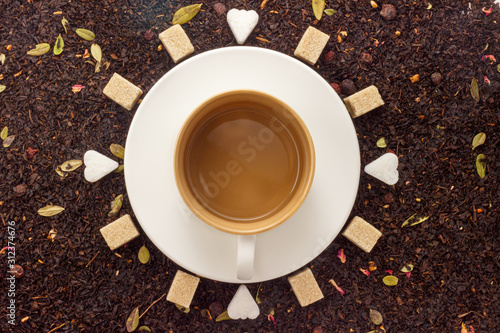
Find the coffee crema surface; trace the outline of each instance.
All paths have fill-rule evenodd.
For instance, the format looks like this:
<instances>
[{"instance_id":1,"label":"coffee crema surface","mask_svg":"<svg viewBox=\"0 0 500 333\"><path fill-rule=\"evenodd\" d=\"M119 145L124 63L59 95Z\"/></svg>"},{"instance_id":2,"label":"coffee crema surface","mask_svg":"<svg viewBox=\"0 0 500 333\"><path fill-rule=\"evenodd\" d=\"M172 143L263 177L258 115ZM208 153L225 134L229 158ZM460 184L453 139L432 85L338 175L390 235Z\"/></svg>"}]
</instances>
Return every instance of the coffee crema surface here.
<instances>
[{"instance_id":1,"label":"coffee crema surface","mask_svg":"<svg viewBox=\"0 0 500 333\"><path fill-rule=\"evenodd\" d=\"M252 221L268 217L283 208L288 202L296 189L296 185L300 175L300 154L293 135L286 125L287 118L280 119L274 115L263 105L240 102L222 106L213 110L194 131L188 142L186 152L187 178L189 186L202 206L214 214L224 219L241 222Z\"/></svg>"}]
</instances>

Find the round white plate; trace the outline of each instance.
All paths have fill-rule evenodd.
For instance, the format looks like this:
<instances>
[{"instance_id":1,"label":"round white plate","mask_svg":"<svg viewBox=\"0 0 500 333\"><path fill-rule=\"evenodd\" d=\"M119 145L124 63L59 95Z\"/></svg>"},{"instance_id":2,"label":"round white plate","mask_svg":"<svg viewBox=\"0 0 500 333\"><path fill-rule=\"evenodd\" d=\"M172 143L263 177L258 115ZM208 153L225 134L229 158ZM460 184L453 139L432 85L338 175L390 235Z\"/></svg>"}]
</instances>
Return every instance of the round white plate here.
<instances>
[{"instance_id":1,"label":"round white plate","mask_svg":"<svg viewBox=\"0 0 500 333\"><path fill-rule=\"evenodd\" d=\"M200 54L182 62L167 73L154 85L140 105L131 123L125 148L124 172L128 196L137 219L151 241L169 258L187 270L206 278L231 283L254 283L281 277L305 265L321 253L339 233L348 218L356 197L360 173L360 158L358 142L352 120L340 98L325 80L308 66L291 57L275 51L252 47L237 46L213 50ZM178 133L187 116L202 102L215 94L233 89L250 89L259 90L275 96L291 106L301 117L308 127L315 145L316 157L315 178L307 198L299 210L287 221L275 229L257 235L254 274L251 280L241 281L236 278L236 258L237 236L225 233L208 226L191 213L178 194L174 177L173 162L175 144Z\"/></svg>"}]
</instances>

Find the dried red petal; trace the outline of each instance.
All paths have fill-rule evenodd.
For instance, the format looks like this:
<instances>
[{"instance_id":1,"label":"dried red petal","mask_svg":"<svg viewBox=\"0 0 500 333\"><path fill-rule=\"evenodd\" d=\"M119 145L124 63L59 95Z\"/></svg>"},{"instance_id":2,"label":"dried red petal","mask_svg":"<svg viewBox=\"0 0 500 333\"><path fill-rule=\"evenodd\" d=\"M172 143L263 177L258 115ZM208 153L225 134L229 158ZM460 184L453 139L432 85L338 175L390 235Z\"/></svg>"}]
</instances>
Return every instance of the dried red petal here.
<instances>
[{"instance_id":1,"label":"dried red petal","mask_svg":"<svg viewBox=\"0 0 500 333\"><path fill-rule=\"evenodd\" d=\"M358 269L365 275L368 276L370 276L370 274L369 270L361 268Z\"/></svg>"},{"instance_id":2,"label":"dried red petal","mask_svg":"<svg viewBox=\"0 0 500 333\"><path fill-rule=\"evenodd\" d=\"M491 83L491 82L486 75L485 77L484 75L484 82L488 84L489 86Z\"/></svg>"},{"instance_id":3,"label":"dried red petal","mask_svg":"<svg viewBox=\"0 0 500 333\"><path fill-rule=\"evenodd\" d=\"M407 278L410 278L411 274L411 272L407 272L405 273Z\"/></svg>"},{"instance_id":4,"label":"dried red petal","mask_svg":"<svg viewBox=\"0 0 500 333\"><path fill-rule=\"evenodd\" d=\"M340 248L342 249L339 249L337 256L341 261L343 263L347 262L346 261L346 257L344 253L344 249Z\"/></svg>"},{"instance_id":5,"label":"dried red petal","mask_svg":"<svg viewBox=\"0 0 500 333\"><path fill-rule=\"evenodd\" d=\"M34 149L30 147L28 147L27 150L27 157L28 159L32 159L34 156L38 151L37 149Z\"/></svg>"},{"instance_id":6,"label":"dried red petal","mask_svg":"<svg viewBox=\"0 0 500 333\"><path fill-rule=\"evenodd\" d=\"M496 58L492 55L484 55L481 59L481 60L488 59L492 61L492 62L496 62Z\"/></svg>"},{"instance_id":7,"label":"dried red petal","mask_svg":"<svg viewBox=\"0 0 500 333\"><path fill-rule=\"evenodd\" d=\"M485 14L487 16L492 13L493 9L491 6L488 10L486 7L483 7L482 10Z\"/></svg>"},{"instance_id":8,"label":"dried red petal","mask_svg":"<svg viewBox=\"0 0 500 333\"><path fill-rule=\"evenodd\" d=\"M385 272L390 273L388 274L393 275L393 271L391 270L385 270Z\"/></svg>"}]
</instances>

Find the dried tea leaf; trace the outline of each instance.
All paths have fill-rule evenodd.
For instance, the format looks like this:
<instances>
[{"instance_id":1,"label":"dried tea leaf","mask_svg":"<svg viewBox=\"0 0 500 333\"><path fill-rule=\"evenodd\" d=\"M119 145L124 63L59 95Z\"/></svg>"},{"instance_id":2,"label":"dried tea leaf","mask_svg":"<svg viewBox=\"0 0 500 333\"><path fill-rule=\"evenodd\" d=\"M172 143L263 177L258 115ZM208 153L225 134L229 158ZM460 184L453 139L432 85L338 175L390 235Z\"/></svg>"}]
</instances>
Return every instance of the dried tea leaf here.
<instances>
[{"instance_id":1,"label":"dried tea leaf","mask_svg":"<svg viewBox=\"0 0 500 333\"><path fill-rule=\"evenodd\" d=\"M4 85L0 85L0 92L3 92L6 88L6 86Z\"/></svg>"},{"instance_id":2,"label":"dried tea leaf","mask_svg":"<svg viewBox=\"0 0 500 333\"><path fill-rule=\"evenodd\" d=\"M388 286L394 286L398 284L398 279L397 277L392 275L388 275L383 278L383 283Z\"/></svg>"},{"instance_id":3,"label":"dried tea leaf","mask_svg":"<svg viewBox=\"0 0 500 333\"><path fill-rule=\"evenodd\" d=\"M498 64L497 66L497 70L500 74L500 64ZM0 56L1 58L1 54ZM3 65L3 62L2 63Z\"/></svg>"},{"instance_id":4,"label":"dried tea leaf","mask_svg":"<svg viewBox=\"0 0 500 333\"><path fill-rule=\"evenodd\" d=\"M261 300L259 295L260 293L262 283L260 283L258 287L257 292L255 299L257 304L261 304Z\"/></svg>"},{"instance_id":5,"label":"dried tea leaf","mask_svg":"<svg viewBox=\"0 0 500 333\"><path fill-rule=\"evenodd\" d=\"M172 24L183 24L188 22L197 15L197 14L200 10L202 4L193 4L181 8L175 12L175 13L172 20Z\"/></svg>"},{"instance_id":6,"label":"dried tea leaf","mask_svg":"<svg viewBox=\"0 0 500 333\"><path fill-rule=\"evenodd\" d=\"M66 172L70 172L75 170L79 168L83 163L81 160L69 160L62 163L60 167L62 171Z\"/></svg>"},{"instance_id":7,"label":"dried tea leaf","mask_svg":"<svg viewBox=\"0 0 500 333\"><path fill-rule=\"evenodd\" d=\"M383 320L383 318L380 312L376 310L370 309L369 315L371 320L375 325L379 325L382 324Z\"/></svg>"},{"instance_id":8,"label":"dried tea leaf","mask_svg":"<svg viewBox=\"0 0 500 333\"><path fill-rule=\"evenodd\" d=\"M139 251L138 254L139 261L143 264L147 264L149 261L150 257L150 253L148 249L144 246L142 246Z\"/></svg>"},{"instance_id":9,"label":"dried tea leaf","mask_svg":"<svg viewBox=\"0 0 500 333\"><path fill-rule=\"evenodd\" d=\"M60 213L66 209L64 208L59 206L53 205L48 205L44 207L43 207L38 210L38 214L42 216L48 217L56 215Z\"/></svg>"},{"instance_id":10,"label":"dried tea leaf","mask_svg":"<svg viewBox=\"0 0 500 333\"><path fill-rule=\"evenodd\" d=\"M486 139L486 134L482 132L478 134L473 138L472 147L473 150L477 147L483 144L485 144L484 143Z\"/></svg>"},{"instance_id":11,"label":"dried tea leaf","mask_svg":"<svg viewBox=\"0 0 500 333\"><path fill-rule=\"evenodd\" d=\"M114 199L111 203L111 209L109 213L108 212L108 217L112 217L116 216L122 207L123 201L123 195L121 194L117 196Z\"/></svg>"},{"instance_id":12,"label":"dried tea leaf","mask_svg":"<svg viewBox=\"0 0 500 333\"><path fill-rule=\"evenodd\" d=\"M222 313L216 318L216 322L218 322L226 320L231 320L233 319L229 317L227 310Z\"/></svg>"},{"instance_id":13,"label":"dried tea leaf","mask_svg":"<svg viewBox=\"0 0 500 333\"><path fill-rule=\"evenodd\" d=\"M4 65L6 58L5 54L1 53L3 54L0 54L0 62L3 66ZM50 50L50 45L49 48ZM500 70L499 71L500 73Z\"/></svg>"},{"instance_id":14,"label":"dried tea leaf","mask_svg":"<svg viewBox=\"0 0 500 333\"><path fill-rule=\"evenodd\" d=\"M47 43L40 43L42 44L37 44L34 49L28 51L27 54L33 56L40 56L50 51L50 45Z\"/></svg>"},{"instance_id":15,"label":"dried tea leaf","mask_svg":"<svg viewBox=\"0 0 500 333\"><path fill-rule=\"evenodd\" d=\"M485 177L486 165L484 162L485 156L484 154L479 154L476 159L476 168L478 173L481 178L483 178Z\"/></svg>"},{"instance_id":16,"label":"dried tea leaf","mask_svg":"<svg viewBox=\"0 0 500 333\"><path fill-rule=\"evenodd\" d=\"M379 139L376 144L378 146L376 147L382 148L386 148L387 146L386 142L384 137L383 137Z\"/></svg>"},{"instance_id":17,"label":"dried tea leaf","mask_svg":"<svg viewBox=\"0 0 500 333\"><path fill-rule=\"evenodd\" d=\"M99 45L94 43L94 44L91 45L90 51L93 57L97 62L101 62L102 58L102 53L101 49Z\"/></svg>"},{"instance_id":18,"label":"dried tea leaf","mask_svg":"<svg viewBox=\"0 0 500 333\"><path fill-rule=\"evenodd\" d=\"M138 328L137 332L152 332L150 328L147 326L142 326Z\"/></svg>"},{"instance_id":19,"label":"dried tea leaf","mask_svg":"<svg viewBox=\"0 0 500 333\"><path fill-rule=\"evenodd\" d=\"M470 91L471 95L476 102L478 102L480 101L480 97L479 92L478 82L476 78L473 78L471 84L471 86Z\"/></svg>"},{"instance_id":20,"label":"dried tea leaf","mask_svg":"<svg viewBox=\"0 0 500 333\"><path fill-rule=\"evenodd\" d=\"M0 134L0 138L1 140L5 140L8 136L8 128L6 125L1 132Z\"/></svg>"},{"instance_id":21,"label":"dried tea leaf","mask_svg":"<svg viewBox=\"0 0 500 333\"><path fill-rule=\"evenodd\" d=\"M411 264L408 264L404 265L402 269L400 270L405 273L410 272L413 270L414 266Z\"/></svg>"},{"instance_id":22,"label":"dried tea leaf","mask_svg":"<svg viewBox=\"0 0 500 333\"><path fill-rule=\"evenodd\" d=\"M127 333L128 332L132 332L138 327L139 323L139 309L137 306L131 313L127 319L126 324Z\"/></svg>"},{"instance_id":23,"label":"dried tea leaf","mask_svg":"<svg viewBox=\"0 0 500 333\"><path fill-rule=\"evenodd\" d=\"M317 20L321 20L325 6L325 0L312 0L312 4L313 12Z\"/></svg>"},{"instance_id":24,"label":"dried tea leaf","mask_svg":"<svg viewBox=\"0 0 500 333\"><path fill-rule=\"evenodd\" d=\"M63 51L64 45L64 41L60 34L56 39L56 41L53 50L54 55L58 55L62 53Z\"/></svg>"},{"instance_id":25,"label":"dried tea leaf","mask_svg":"<svg viewBox=\"0 0 500 333\"><path fill-rule=\"evenodd\" d=\"M401 227L412 226L419 224L425 221L430 217L428 216L417 216L417 213L415 213L406 220L405 220L401 226Z\"/></svg>"},{"instance_id":26,"label":"dried tea leaf","mask_svg":"<svg viewBox=\"0 0 500 333\"><path fill-rule=\"evenodd\" d=\"M63 18L61 21L62 24L66 34L67 34L67 29L66 24L68 24L69 23L67 19L64 17Z\"/></svg>"},{"instance_id":27,"label":"dried tea leaf","mask_svg":"<svg viewBox=\"0 0 500 333\"><path fill-rule=\"evenodd\" d=\"M114 156L115 155L117 158L124 159L124 147L118 144L111 144L110 146L110 150Z\"/></svg>"},{"instance_id":28,"label":"dried tea leaf","mask_svg":"<svg viewBox=\"0 0 500 333\"><path fill-rule=\"evenodd\" d=\"M11 135L9 136L3 140L3 147L8 148L13 142L16 136L15 135Z\"/></svg>"},{"instance_id":29,"label":"dried tea leaf","mask_svg":"<svg viewBox=\"0 0 500 333\"><path fill-rule=\"evenodd\" d=\"M88 41L92 41L95 37L95 34L91 31L86 29L78 28L80 29L76 29L75 33L82 38Z\"/></svg>"},{"instance_id":30,"label":"dried tea leaf","mask_svg":"<svg viewBox=\"0 0 500 333\"><path fill-rule=\"evenodd\" d=\"M331 16L336 13L337 13L337 11L333 9L325 9L324 12L326 14L329 16Z\"/></svg>"},{"instance_id":31,"label":"dried tea leaf","mask_svg":"<svg viewBox=\"0 0 500 333\"><path fill-rule=\"evenodd\" d=\"M176 303L175 304L175 305L178 309L184 313L186 313L186 314L190 312L190 308L186 308Z\"/></svg>"}]
</instances>

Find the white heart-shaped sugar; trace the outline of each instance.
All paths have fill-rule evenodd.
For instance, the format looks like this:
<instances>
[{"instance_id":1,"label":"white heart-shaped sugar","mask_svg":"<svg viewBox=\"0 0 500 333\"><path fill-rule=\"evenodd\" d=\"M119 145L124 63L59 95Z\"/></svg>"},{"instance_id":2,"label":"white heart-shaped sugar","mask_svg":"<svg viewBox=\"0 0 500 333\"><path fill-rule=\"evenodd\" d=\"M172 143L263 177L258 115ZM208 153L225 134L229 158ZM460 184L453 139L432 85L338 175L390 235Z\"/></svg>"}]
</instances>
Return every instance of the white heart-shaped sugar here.
<instances>
[{"instance_id":1,"label":"white heart-shaped sugar","mask_svg":"<svg viewBox=\"0 0 500 333\"><path fill-rule=\"evenodd\" d=\"M238 289L230 303L227 310L228 316L232 319L253 319L257 318L260 313L259 307L250 293L248 289L245 285L241 285Z\"/></svg>"},{"instance_id":2,"label":"white heart-shaped sugar","mask_svg":"<svg viewBox=\"0 0 500 333\"><path fill-rule=\"evenodd\" d=\"M227 21L232 32L238 44L243 44L251 33L257 24L259 17L256 11L252 10L248 11L244 10L231 9L227 14Z\"/></svg>"},{"instance_id":3,"label":"white heart-shaped sugar","mask_svg":"<svg viewBox=\"0 0 500 333\"><path fill-rule=\"evenodd\" d=\"M398 165L398 160L397 156L393 153L387 153L365 166L364 171L368 174L376 178L389 185L393 185L396 184L399 178L399 174L397 169Z\"/></svg>"},{"instance_id":4,"label":"white heart-shaped sugar","mask_svg":"<svg viewBox=\"0 0 500 333\"><path fill-rule=\"evenodd\" d=\"M88 150L84 155L84 163L86 167L84 171L84 176L87 181L91 182L95 182L102 178L116 169L119 165L117 162L103 155L98 152L93 150Z\"/></svg>"}]
</instances>

